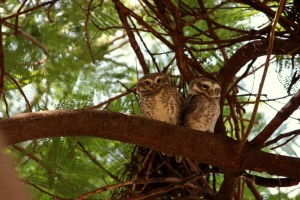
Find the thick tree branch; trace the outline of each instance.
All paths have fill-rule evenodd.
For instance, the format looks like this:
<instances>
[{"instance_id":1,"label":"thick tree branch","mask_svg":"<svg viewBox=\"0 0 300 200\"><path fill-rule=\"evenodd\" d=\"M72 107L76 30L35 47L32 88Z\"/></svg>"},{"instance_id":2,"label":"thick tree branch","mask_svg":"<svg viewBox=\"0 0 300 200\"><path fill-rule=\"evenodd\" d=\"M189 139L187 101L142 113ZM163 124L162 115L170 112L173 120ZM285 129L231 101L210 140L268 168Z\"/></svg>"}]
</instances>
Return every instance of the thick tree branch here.
<instances>
[{"instance_id":1,"label":"thick tree branch","mask_svg":"<svg viewBox=\"0 0 300 200\"><path fill-rule=\"evenodd\" d=\"M216 200L231 200L234 194L235 188L237 181L237 177L232 174L229 174L225 173L224 176L224 180L216 196Z\"/></svg>"},{"instance_id":2,"label":"thick tree branch","mask_svg":"<svg viewBox=\"0 0 300 200\"><path fill-rule=\"evenodd\" d=\"M266 187L288 187L298 185L299 181L296 181L290 178L267 178L254 175L249 174L245 174L243 175L247 181L255 183L257 185L263 186Z\"/></svg>"},{"instance_id":3,"label":"thick tree branch","mask_svg":"<svg viewBox=\"0 0 300 200\"><path fill-rule=\"evenodd\" d=\"M4 134L7 144L14 144L20 142L42 138L48 138L70 136L89 136L110 139L139 145L154 149L171 154L175 154L193 159L194 160L217 166L222 170L237 173L246 170L250 170L288 177L296 180L300 180L300 159L291 157L266 153L258 149L246 145L240 155L236 151L238 142L230 138L214 134L210 134L182 127L144 118L106 111L86 110L58 110L56 111L48 111L24 114L11 118L0 121L0 128Z\"/></svg>"}]
</instances>

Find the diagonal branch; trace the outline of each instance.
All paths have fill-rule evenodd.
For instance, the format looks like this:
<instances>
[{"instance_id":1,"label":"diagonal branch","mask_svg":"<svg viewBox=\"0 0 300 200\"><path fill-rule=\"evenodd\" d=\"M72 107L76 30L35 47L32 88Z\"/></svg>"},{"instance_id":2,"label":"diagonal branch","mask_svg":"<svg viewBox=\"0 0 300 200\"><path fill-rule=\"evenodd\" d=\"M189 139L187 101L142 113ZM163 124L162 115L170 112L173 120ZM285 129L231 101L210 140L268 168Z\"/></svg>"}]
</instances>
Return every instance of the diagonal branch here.
<instances>
[{"instance_id":1,"label":"diagonal branch","mask_svg":"<svg viewBox=\"0 0 300 200\"><path fill-rule=\"evenodd\" d=\"M216 200L232 199L234 194L235 188L236 183L237 185L237 177L231 174L224 173L224 180L216 196Z\"/></svg>"},{"instance_id":2,"label":"diagonal branch","mask_svg":"<svg viewBox=\"0 0 300 200\"><path fill-rule=\"evenodd\" d=\"M10 79L12 83L14 83L23 97L25 101L29 111L32 112L32 109L29 101L22 88L19 84L18 81L13 78L9 73L5 72L5 76L6 76Z\"/></svg>"},{"instance_id":3,"label":"diagonal branch","mask_svg":"<svg viewBox=\"0 0 300 200\"><path fill-rule=\"evenodd\" d=\"M77 143L79 146L79 148L90 160L91 161L98 167L107 174L109 175L109 177L116 181L120 182L119 178L113 174L104 167L103 167L101 163L99 163L95 157L90 154L80 142L77 142Z\"/></svg>"},{"instance_id":4,"label":"diagonal branch","mask_svg":"<svg viewBox=\"0 0 300 200\"><path fill-rule=\"evenodd\" d=\"M44 6L49 5L50 5L50 6L55 4L58 0L50 0L52 1L48 1L37 5L31 8L27 9L23 11L18 12L10 15L3 18L3 20L12 19L10 18L18 17L23 14L29 13L38 9L39 9Z\"/></svg>"},{"instance_id":5,"label":"diagonal branch","mask_svg":"<svg viewBox=\"0 0 300 200\"><path fill-rule=\"evenodd\" d=\"M147 46L144 40L139 31L136 31L136 33L139 38L139 39L143 45L146 51L150 56L154 65L155 65L157 71L160 72L160 70L157 63L156 62L155 58L148 47ZM130 18L129 17L130 22L131 22L134 29L137 30L137 28L134 23L132 19Z\"/></svg>"},{"instance_id":6,"label":"diagonal branch","mask_svg":"<svg viewBox=\"0 0 300 200\"><path fill-rule=\"evenodd\" d=\"M22 9L25 5L27 1L28 0L24 0L20 7L19 8L16 14L15 21L15 35L17 35L18 31L18 30L19 24L18 26L19 22L19 16Z\"/></svg>"},{"instance_id":7,"label":"diagonal branch","mask_svg":"<svg viewBox=\"0 0 300 200\"><path fill-rule=\"evenodd\" d=\"M135 91L133 90L128 90L118 95L108 99L108 100L102 102L96 105L87 107L86 109L96 109L101 107L112 102L113 101L127 95L128 94L132 93L133 92Z\"/></svg>"},{"instance_id":8,"label":"diagonal branch","mask_svg":"<svg viewBox=\"0 0 300 200\"><path fill-rule=\"evenodd\" d=\"M281 124L291 116L294 111L298 109L300 105L300 88L290 100L288 103L284 105L281 109L263 130L250 142L251 145L259 148L263 147L264 142L268 139Z\"/></svg>"},{"instance_id":9,"label":"diagonal branch","mask_svg":"<svg viewBox=\"0 0 300 200\"><path fill-rule=\"evenodd\" d=\"M144 74L145 74L149 73L149 69L147 65L142 52L136 40L133 32L128 22L129 13L127 9L119 0L113 0L116 9L119 15L119 17L127 33L131 46L133 49L138 58L140 64L143 70Z\"/></svg>"},{"instance_id":10,"label":"diagonal branch","mask_svg":"<svg viewBox=\"0 0 300 200\"><path fill-rule=\"evenodd\" d=\"M91 9L93 8L91 8L93 0L90 0L88 3L86 14L86 18L84 24L84 29L86 41L89 52L92 59L93 64L95 64L95 60L92 52L90 41L88 30L88 25L91 12Z\"/></svg>"},{"instance_id":11,"label":"diagonal branch","mask_svg":"<svg viewBox=\"0 0 300 200\"><path fill-rule=\"evenodd\" d=\"M22 30L23 29L17 28L18 34L24 38L25 39L26 39L34 44L42 50L45 55L48 55L48 50L34 37ZM14 30L15 30L15 26L5 21L2 21L2 24Z\"/></svg>"},{"instance_id":12,"label":"diagonal branch","mask_svg":"<svg viewBox=\"0 0 300 200\"><path fill-rule=\"evenodd\" d=\"M263 200L263 198L260 194L255 187L255 184L251 181L245 180L247 181L245 181L248 187L252 193L256 200Z\"/></svg>"},{"instance_id":13,"label":"diagonal branch","mask_svg":"<svg viewBox=\"0 0 300 200\"><path fill-rule=\"evenodd\" d=\"M300 129L296 130L295 130L288 133L285 133L281 134L275 138L271 140L264 143L263 147L265 147L273 144L284 138L288 137L293 138L299 135L300 135Z\"/></svg>"}]
</instances>

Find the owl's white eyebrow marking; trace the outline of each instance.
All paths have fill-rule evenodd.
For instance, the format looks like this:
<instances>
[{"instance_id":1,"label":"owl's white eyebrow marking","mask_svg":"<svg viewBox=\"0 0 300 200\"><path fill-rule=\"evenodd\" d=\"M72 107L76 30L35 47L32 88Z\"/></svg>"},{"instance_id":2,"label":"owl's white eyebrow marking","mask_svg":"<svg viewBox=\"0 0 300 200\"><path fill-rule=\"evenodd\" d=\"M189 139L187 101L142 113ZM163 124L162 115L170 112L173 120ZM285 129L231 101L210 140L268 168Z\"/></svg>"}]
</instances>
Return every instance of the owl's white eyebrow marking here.
<instances>
[{"instance_id":1,"label":"owl's white eyebrow marking","mask_svg":"<svg viewBox=\"0 0 300 200\"><path fill-rule=\"evenodd\" d=\"M157 81L157 79L163 79L165 77L163 76L159 76L155 78L155 81Z\"/></svg>"}]
</instances>

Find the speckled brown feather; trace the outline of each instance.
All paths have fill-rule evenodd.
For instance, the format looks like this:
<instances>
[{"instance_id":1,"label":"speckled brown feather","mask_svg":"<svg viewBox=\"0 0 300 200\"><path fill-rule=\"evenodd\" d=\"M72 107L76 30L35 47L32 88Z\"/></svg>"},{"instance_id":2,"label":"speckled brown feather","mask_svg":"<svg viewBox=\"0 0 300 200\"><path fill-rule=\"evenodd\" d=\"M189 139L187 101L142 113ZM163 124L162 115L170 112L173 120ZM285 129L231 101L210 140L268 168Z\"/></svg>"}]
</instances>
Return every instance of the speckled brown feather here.
<instances>
[{"instance_id":1,"label":"speckled brown feather","mask_svg":"<svg viewBox=\"0 0 300 200\"><path fill-rule=\"evenodd\" d=\"M153 74L149 74L141 78L138 83L137 90L140 97L141 114L142 116L176 125L180 124L180 119L181 107L183 103L182 97L175 86L170 83L165 74L161 73L157 73ZM175 156L176 162L181 162L182 158L183 157ZM161 81L158 85L157 80L159 78L161 78ZM145 84L145 80L149 82L148 84Z\"/></svg>"},{"instance_id":2,"label":"speckled brown feather","mask_svg":"<svg viewBox=\"0 0 300 200\"><path fill-rule=\"evenodd\" d=\"M147 117L161 121L164 121L173 124L179 124L179 117L181 109L182 102L181 100L181 96L177 91L176 87L173 86L169 84L163 87L157 94L143 96L140 98L141 110L141 115Z\"/></svg>"},{"instance_id":3,"label":"speckled brown feather","mask_svg":"<svg viewBox=\"0 0 300 200\"><path fill-rule=\"evenodd\" d=\"M189 86L189 95L187 99L186 99L182 108L181 115L181 125L194 129L202 131L207 131L214 132L214 128L217 120L220 114L219 95L219 91L220 87L218 83L214 81L204 77L200 77L192 81ZM207 89L200 88L203 84L207 85Z\"/></svg>"}]
</instances>

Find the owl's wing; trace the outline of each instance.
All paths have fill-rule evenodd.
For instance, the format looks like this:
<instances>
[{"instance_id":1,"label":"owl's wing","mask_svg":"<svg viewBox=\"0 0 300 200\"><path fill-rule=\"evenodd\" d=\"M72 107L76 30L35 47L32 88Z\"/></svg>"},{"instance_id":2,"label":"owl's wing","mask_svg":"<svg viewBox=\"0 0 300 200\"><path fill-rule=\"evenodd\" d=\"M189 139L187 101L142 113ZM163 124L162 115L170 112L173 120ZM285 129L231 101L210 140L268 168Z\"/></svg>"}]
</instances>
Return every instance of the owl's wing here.
<instances>
[{"instance_id":1,"label":"owl's wing","mask_svg":"<svg viewBox=\"0 0 300 200\"><path fill-rule=\"evenodd\" d=\"M187 122L187 116L196 109L197 100L197 96L195 95L189 95L186 100L185 100L183 105L182 107L181 114L180 118L181 120L180 124L184 126L186 126Z\"/></svg>"},{"instance_id":2,"label":"owl's wing","mask_svg":"<svg viewBox=\"0 0 300 200\"><path fill-rule=\"evenodd\" d=\"M173 99L173 107L172 105L171 110L173 110L173 113L171 115L173 119L170 121L173 121L175 125L180 125L180 121L181 109L183 105L184 101L183 97L182 96L178 91L176 86L172 85L172 87L168 87L164 88L166 89L165 93L168 97ZM170 102L170 99L169 99L165 102Z\"/></svg>"}]
</instances>

